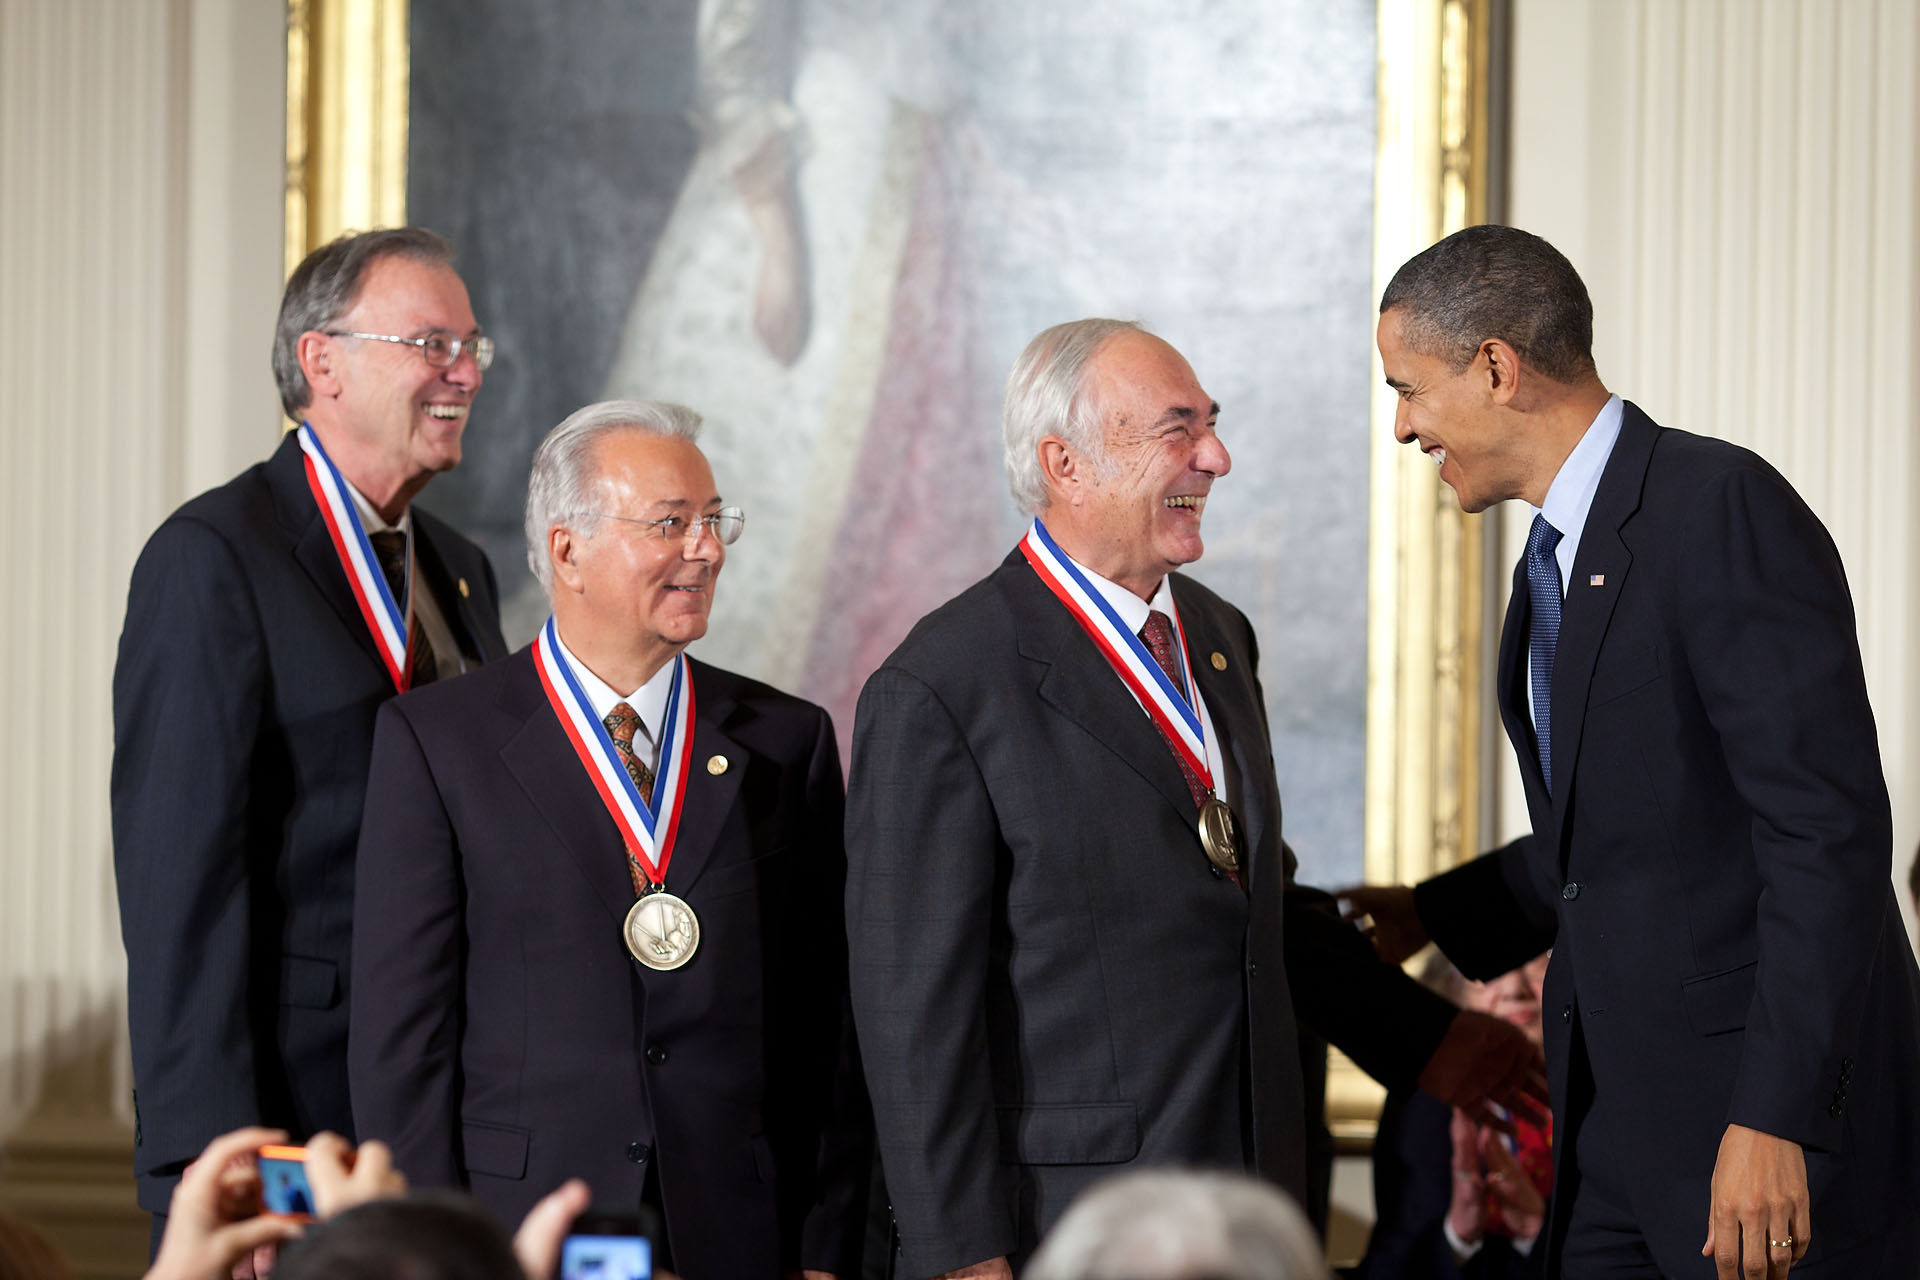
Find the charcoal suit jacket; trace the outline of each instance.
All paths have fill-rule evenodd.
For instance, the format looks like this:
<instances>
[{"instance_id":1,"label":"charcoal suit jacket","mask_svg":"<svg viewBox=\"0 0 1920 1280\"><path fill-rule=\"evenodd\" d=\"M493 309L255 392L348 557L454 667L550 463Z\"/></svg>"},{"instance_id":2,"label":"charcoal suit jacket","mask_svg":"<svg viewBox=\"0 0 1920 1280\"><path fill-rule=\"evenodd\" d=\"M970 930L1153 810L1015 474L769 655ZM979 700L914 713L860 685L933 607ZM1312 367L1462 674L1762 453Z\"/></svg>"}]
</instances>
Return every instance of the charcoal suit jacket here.
<instances>
[{"instance_id":1,"label":"charcoal suit jacket","mask_svg":"<svg viewBox=\"0 0 1920 1280\"><path fill-rule=\"evenodd\" d=\"M843 784L831 721L821 708L696 660L690 772L665 884L700 920L699 948L683 968L656 973L629 956L621 926L635 898L622 838L547 699L529 648L492 667L397 698L380 714L359 862L350 1058L354 1114L361 1136L384 1139L415 1185L466 1187L509 1227L566 1177L584 1177L600 1205L631 1208L641 1201L650 1167L655 1170L677 1273L694 1280L773 1275L805 1267L856 1275L870 1168L871 1129L847 1007L844 925Z\"/></svg>"},{"instance_id":2,"label":"charcoal suit jacket","mask_svg":"<svg viewBox=\"0 0 1920 1280\"><path fill-rule=\"evenodd\" d=\"M1386 966L1319 895L1293 890L1252 629L1239 611L1188 577L1172 578L1193 671L1219 737L1245 842L1244 890L1211 870L1198 841L1195 807L1169 746L1078 624L1016 550L993 574L923 620L864 687L857 714L848 810L848 909L855 1011L901 1249L898 1274L921 1277L1005 1254L1020 1264L1075 1194L1103 1176L1133 1167L1183 1163L1254 1171L1299 1197L1304 1189L1304 1114L1295 1017L1304 1018L1378 1077L1408 1087L1451 1022L1454 1008Z\"/></svg>"},{"instance_id":3,"label":"charcoal suit jacket","mask_svg":"<svg viewBox=\"0 0 1920 1280\"><path fill-rule=\"evenodd\" d=\"M1554 946L1543 1002L1556 1135L1573 1135L1592 1093L1610 1097L1611 1131L1593 1137L1628 1155L1628 1205L1666 1275L1712 1275L1703 1258L1711 1175L1725 1127L1733 1122L1802 1144L1813 1198L1811 1267L1825 1260L1847 1276L1903 1275L1920 1252L1920 1138L1914 1081L1920 1078L1920 981L1890 883L1891 819L1844 571L1828 532L1774 468L1743 448L1658 426L1629 402L1581 537L1566 593L1551 686L1552 795L1543 784L1527 703L1529 606L1524 564L1516 568L1498 663L1500 712L1521 764L1533 833L1415 890L1421 917L1439 944L1469 977L1491 978ZM1556 1259L1572 1203L1559 1195L1551 1215ZM1568 1187L1564 1141L1556 1149L1556 1188Z\"/></svg>"},{"instance_id":4,"label":"charcoal suit jacket","mask_svg":"<svg viewBox=\"0 0 1920 1280\"><path fill-rule=\"evenodd\" d=\"M116 878L125 947L136 1109L135 1169L141 1206L164 1213L180 1169L216 1135L250 1123L285 1128L298 1140L324 1128L351 1136L346 1056L353 862L376 712L395 693L309 488L297 437L289 432L269 459L179 508L151 537L134 568L114 679L114 751L111 792ZM503 656L494 574L482 551L416 504L412 508L418 569L465 654L480 660Z\"/></svg>"}]
</instances>

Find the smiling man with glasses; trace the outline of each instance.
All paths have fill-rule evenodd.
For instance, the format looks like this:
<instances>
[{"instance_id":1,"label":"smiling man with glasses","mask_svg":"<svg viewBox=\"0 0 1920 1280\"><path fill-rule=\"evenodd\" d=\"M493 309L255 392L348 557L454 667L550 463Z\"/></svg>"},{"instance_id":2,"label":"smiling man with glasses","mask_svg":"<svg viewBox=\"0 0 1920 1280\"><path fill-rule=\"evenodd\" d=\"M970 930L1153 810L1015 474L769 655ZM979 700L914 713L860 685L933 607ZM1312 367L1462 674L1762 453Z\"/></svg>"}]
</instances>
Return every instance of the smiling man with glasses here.
<instances>
[{"instance_id":1,"label":"smiling man with glasses","mask_svg":"<svg viewBox=\"0 0 1920 1280\"><path fill-rule=\"evenodd\" d=\"M115 733L112 791L116 870L128 964L140 1202L162 1223L178 1172L216 1135L250 1124L286 1129L296 1141L324 1129L353 1135L345 1068L353 862L377 708L396 693L504 655L493 572L479 548L412 503L433 475L457 465L470 408L492 357L443 237L405 227L344 237L310 254L287 281L272 361L286 413L298 424L268 460L177 510L152 537L135 567L114 681Z\"/></svg>"},{"instance_id":2,"label":"smiling man with glasses","mask_svg":"<svg viewBox=\"0 0 1920 1280\"><path fill-rule=\"evenodd\" d=\"M857 1275L871 1137L851 1031L843 920L842 778L832 724L822 708L686 656L706 632L718 576L747 519L724 501L695 438L700 416L676 404L618 400L581 409L551 432L534 457L524 524L530 564L551 598L552 617L531 647L472 676L403 697L381 712L358 862L354 965L365 981L352 1009L351 1088L361 1136L386 1140L415 1185L465 1187L510 1223L566 1177L583 1176L600 1204L661 1212L673 1271L693 1277Z\"/></svg>"}]
</instances>

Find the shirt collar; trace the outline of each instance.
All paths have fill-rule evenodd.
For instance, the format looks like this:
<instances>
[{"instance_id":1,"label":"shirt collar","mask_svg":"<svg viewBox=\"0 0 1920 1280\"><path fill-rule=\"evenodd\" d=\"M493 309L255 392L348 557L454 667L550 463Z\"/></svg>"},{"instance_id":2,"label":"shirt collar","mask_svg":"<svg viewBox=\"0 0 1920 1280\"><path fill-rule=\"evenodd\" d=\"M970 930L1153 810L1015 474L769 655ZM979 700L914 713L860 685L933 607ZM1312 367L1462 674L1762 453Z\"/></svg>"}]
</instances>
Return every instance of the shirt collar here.
<instances>
[{"instance_id":1,"label":"shirt collar","mask_svg":"<svg viewBox=\"0 0 1920 1280\"><path fill-rule=\"evenodd\" d=\"M560 654L575 676L596 718L603 721L617 704L624 702L634 709L650 742L658 743L676 661L668 661L638 690L625 694L616 691L597 676L569 650L556 625L555 632Z\"/></svg>"},{"instance_id":2,"label":"shirt collar","mask_svg":"<svg viewBox=\"0 0 1920 1280\"><path fill-rule=\"evenodd\" d=\"M1562 465L1551 484L1542 507L1535 508L1564 538L1576 538L1583 529L1601 477L1623 423L1623 403L1617 394L1609 398Z\"/></svg>"},{"instance_id":3,"label":"shirt collar","mask_svg":"<svg viewBox=\"0 0 1920 1280\"><path fill-rule=\"evenodd\" d=\"M386 520L363 494L343 474L343 480L359 515L364 531L368 533L395 531L405 534L410 530L410 508L404 509L398 521L391 523Z\"/></svg>"},{"instance_id":4,"label":"shirt collar","mask_svg":"<svg viewBox=\"0 0 1920 1280\"><path fill-rule=\"evenodd\" d=\"M1151 611L1158 611L1167 615L1170 622L1177 619L1170 584L1171 575L1164 575L1151 601L1145 601L1131 591L1097 573L1068 555L1068 560L1081 571L1089 583L1113 609L1130 631L1136 636L1147 621Z\"/></svg>"}]
</instances>

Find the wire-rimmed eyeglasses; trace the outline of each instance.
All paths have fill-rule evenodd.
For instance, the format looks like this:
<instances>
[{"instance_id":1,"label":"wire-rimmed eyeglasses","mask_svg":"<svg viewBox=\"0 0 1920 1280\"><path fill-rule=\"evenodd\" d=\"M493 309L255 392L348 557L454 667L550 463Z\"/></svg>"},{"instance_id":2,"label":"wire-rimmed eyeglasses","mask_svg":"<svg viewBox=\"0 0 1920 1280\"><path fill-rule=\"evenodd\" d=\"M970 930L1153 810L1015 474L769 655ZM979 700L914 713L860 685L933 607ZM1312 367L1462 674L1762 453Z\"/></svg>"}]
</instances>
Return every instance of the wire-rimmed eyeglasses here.
<instances>
[{"instance_id":1,"label":"wire-rimmed eyeglasses","mask_svg":"<svg viewBox=\"0 0 1920 1280\"><path fill-rule=\"evenodd\" d=\"M727 507L712 513L696 517L672 515L656 519L643 519L604 513L583 513L592 518L615 520L651 529L652 535L664 540L697 538L697 530L705 528L722 546L734 544L744 530L745 514L739 507Z\"/></svg>"},{"instance_id":2,"label":"wire-rimmed eyeglasses","mask_svg":"<svg viewBox=\"0 0 1920 1280\"><path fill-rule=\"evenodd\" d=\"M327 337L343 337L416 346L431 367L444 368L452 366L464 351L471 355L477 368L483 372L491 366L495 351L493 338L483 335L475 335L464 339L442 330L435 330L424 336L415 338L351 331L322 331Z\"/></svg>"}]
</instances>

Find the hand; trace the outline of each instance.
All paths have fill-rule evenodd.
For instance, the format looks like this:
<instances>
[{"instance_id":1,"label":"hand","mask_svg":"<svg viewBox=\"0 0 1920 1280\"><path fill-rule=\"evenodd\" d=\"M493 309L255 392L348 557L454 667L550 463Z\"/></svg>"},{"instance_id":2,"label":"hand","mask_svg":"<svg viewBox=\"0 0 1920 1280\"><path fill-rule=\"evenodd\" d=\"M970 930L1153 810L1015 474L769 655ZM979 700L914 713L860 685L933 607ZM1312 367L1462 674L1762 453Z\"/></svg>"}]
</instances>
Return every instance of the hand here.
<instances>
[{"instance_id":1,"label":"hand","mask_svg":"<svg viewBox=\"0 0 1920 1280\"><path fill-rule=\"evenodd\" d=\"M1489 1014L1462 1009L1419 1077L1418 1086L1430 1095L1461 1109L1477 1124L1512 1134L1513 1123L1492 1110L1489 1101L1540 1126L1548 1122L1548 1097L1544 1059L1540 1050L1518 1028Z\"/></svg>"},{"instance_id":2,"label":"hand","mask_svg":"<svg viewBox=\"0 0 1920 1280\"><path fill-rule=\"evenodd\" d=\"M1400 964L1426 946L1430 939L1416 909L1412 889L1404 886L1352 886L1336 891L1335 896L1346 904L1344 918L1359 925L1370 940L1383 961L1390 964Z\"/></svg>"},{"instance_id":3,"label":"hand","mask_svg":"<svg viewBox=\"0 0 1920 1280\"><path fill-rule=\"evenodd\" d=\"M1007 1257L1001 1256L946 1273L937 1280L1012 1280L1012 1273Z\"/></svg>"},{"instance_id":4,"label":"hand","mask_svg":"<svg viewBox=\"0 0 1920 1280\"><path fill-rule=\"evenodd\" d=\"M338 1135L324 1132L313 1136L306 1144L308 1180L314 1195L316 1216L324 1221L360 1204L379 1199L401 1197L407 1192L407 1181L403 1174L393 1168L390 1149L382 1142L370 1141L355 1149Z\"/></svg>"},{"instance_id":5,"label":"hand","mask_svg":"<svg viewBox=\"0 0 1920 1280\"><path fill-rule=\"evenodd\" d=\"M733 180L744 203L762 253L755 286L753 328L763 347L783 365L792 365L804 350L810 330L809 262L787 138L779 135L768 138L740 167Z\"/></svg>"},{"instance_id":6,"label":"hand","mask_svg":"<svg viewBox=\"0 0 1920 1280\"><path fill-rule=\"evenodd\" d=\"M1451 1202L1448 1211L1448 1223L1459 1240L1469 1245L1478 1243L1485 1233L1484 1184L1481 1165L1479 1129L1464 1112L1455 1108L1450 1122L1452 1187Z\"/></svg>"},{"instance_id":7,"label":"hand","mask_svg":"<svg viewBox=\"0 0 1920 1280\"><path fill-rule=\"evenodd\" d=\"M1515 1155L1497 1133L1482 1129L1477 1131L1481 1156L1486 1170L1485 1181L1499 1204L1502 1218L1513 1239L1525 1241L1538 1238L1543 1227L1546 1207L1545 1199L1521 1165Z\"/></svg>"},{"instance_id":8,"label":"hand","mask_svg":"<svg viewBox=\"0 0 1920 1280\"><path fill-rule=\"evenodd\" d=\"M1734 1280L1741 1275L1785 1280L1790 1266L1805 1256L1811 1239L1810 1202L1803 1149L1795 1142L1732 1123L1722 1138L1710 1186L1709 1228L1701 1255L1713 1256L1719 1280Z\"/></svg>"},{"instance_id":9,"label":"hand","mask_svg":"<svg viewBox=\"0 0 1920 1280\"><path fill-rule=\"evenodd\" d=\"M514 1252L528 1280L550 1280L556 1270L564 1238L574 1221L591 1203L591 1194L587 1184L576 1177L569 1180L540 1200L524 1218L513 1239Z\"/></svg>"},{"instance_id":10,"label":"hand","mask_svg":"<svg viewBox=\"0 0 1920 1280\"><path fill-rule=\"evenodd\" d=\"M250 1126L218 1137L185 1169L171 1199L164 1237L147 1280L205 1280L230 1274L245 1259L250 1273L255 1249L271 1249L302 1234L302 1224L285 1219L261 1216L260 1182L253 1156L259 1146L286 1141L286 1132Z\"/></svg>"}]
</instances>

